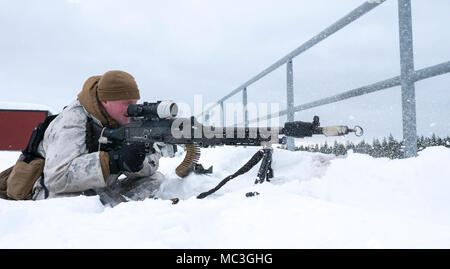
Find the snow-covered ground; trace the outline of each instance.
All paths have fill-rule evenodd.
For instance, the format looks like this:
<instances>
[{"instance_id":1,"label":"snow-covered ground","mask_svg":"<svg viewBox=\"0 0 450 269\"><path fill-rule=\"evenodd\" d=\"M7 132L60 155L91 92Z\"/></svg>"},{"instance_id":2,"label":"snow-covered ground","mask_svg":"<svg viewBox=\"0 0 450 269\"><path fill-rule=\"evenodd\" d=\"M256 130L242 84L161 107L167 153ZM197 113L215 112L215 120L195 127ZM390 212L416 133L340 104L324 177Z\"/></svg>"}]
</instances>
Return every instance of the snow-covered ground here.
<instances>
[{"instance_id":1,"label":"snow-covered ground","mask_svg":"<svg viewBox=\"0 0 450 269\"><path fill-rule=\"evenodd\" d=\"M246 174L231 181L216 193L202 200L194 198L198 194L215 186L220 180L236 171L256 152L257 148L218 147L211 149L203 149L200 161L206 168L214 164L214 175L192 175L180 180L173 171L182 158L182 154L172 159L161 159L160 169L168 178L162 186L159 195L161 199L123 203L113 208L103 207L97 196L53 199L41 201L12 201L0 200L0 248L450 248L450 149L443 147L430 147L421 152L417 158L400 160L378 159L365 155L351 153L344 157L317 153L293 152L275 149L273 166L275 175L271 183L253 185L259 165ZM14 163L20 153L2 151L0 155L0 170L5 169ZM257 191L260 195L246 198L245 193ZM176 197L182 200L173 206L169 199Z\"/></svg>"}]
</instances>

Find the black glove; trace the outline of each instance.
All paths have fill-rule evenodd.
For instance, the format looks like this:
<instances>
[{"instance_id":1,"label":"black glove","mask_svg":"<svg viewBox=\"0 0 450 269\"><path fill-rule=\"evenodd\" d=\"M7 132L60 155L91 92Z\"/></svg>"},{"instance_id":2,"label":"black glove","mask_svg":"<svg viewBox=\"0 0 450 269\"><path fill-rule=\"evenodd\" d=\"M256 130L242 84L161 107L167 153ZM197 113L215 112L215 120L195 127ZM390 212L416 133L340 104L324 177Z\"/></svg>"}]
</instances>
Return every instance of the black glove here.
<instances>
[{"instance_id":1,"label":"black glove","mask_svg":"<svg viewBox=\"0 0 450 269\"><path fill-rule=\"evenodd\" d=\"M136 172L140 171L143 167L143 162L146 155L143 151L142 147L137 144L132 144L128 145L124 143L121 148L117 150L113 150L108 152L109 158L110 174L117 174L121 172Z\"/></svg>"}]
</instances>

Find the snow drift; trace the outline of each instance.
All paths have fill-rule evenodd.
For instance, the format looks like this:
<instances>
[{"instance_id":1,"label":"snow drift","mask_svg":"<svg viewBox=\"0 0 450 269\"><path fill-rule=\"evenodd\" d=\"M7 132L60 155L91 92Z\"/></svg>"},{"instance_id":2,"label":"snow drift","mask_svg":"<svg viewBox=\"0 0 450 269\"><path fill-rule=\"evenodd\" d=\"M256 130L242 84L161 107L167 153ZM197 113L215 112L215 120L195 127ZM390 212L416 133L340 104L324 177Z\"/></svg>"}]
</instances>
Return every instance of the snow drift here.
<instances>
[{"instance_id":1,"label":"snow drift","mask_svg":"<svg viewBox=\"0 0 450 269\"><path fill-rule=\"evenodd\" d=\"M239 169L256 151L255 147L217 147L202 150L201 162L205 167L214 166L214 173L210 175L191 175L181 180L175 173L175 167L183 160L181 154L172 159L161 159L160 170L167 178L159 193L160 199L123 203L113 208L104 207L97 196L52 199L41 201L0 201L0 248L450 248L450 243L450 165L450 149L443 147L430 147L421 152L417 158L393 160L352 153L342 157L317 153L296 152L274 149L273 164L275 176L270 183L254 185L258 165L244 175L232 180L213 195L201 200L195 198L198 194L215 186L220 180ZM15 163L19 152L0 152L0 171ZM169 199L176 197L181 198L178 204L172 205ZM258 196L246 197L246 192L259 192Z\"/></svg>"}]
</instances>

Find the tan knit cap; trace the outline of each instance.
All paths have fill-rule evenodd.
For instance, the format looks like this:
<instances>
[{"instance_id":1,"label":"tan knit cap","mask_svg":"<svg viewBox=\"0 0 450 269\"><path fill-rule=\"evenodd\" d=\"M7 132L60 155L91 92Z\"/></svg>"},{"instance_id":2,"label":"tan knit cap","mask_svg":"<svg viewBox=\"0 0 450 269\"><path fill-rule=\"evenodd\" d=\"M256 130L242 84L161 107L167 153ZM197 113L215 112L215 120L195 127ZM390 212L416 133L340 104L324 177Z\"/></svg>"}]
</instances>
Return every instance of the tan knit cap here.
<instances>
[{"instance_id":1,"label":"tan knit cap","mask_svg":"<svg viewBox=\"0 0 450 269\"><path fill-rule=\"evenodd\" d=\"M97 91L99 100L102 101L130 100L131 99L140 99L139 89L133 76L126 72L117 70L113 70L107 72L100 78Z\"/></svg>"}]
</instances>

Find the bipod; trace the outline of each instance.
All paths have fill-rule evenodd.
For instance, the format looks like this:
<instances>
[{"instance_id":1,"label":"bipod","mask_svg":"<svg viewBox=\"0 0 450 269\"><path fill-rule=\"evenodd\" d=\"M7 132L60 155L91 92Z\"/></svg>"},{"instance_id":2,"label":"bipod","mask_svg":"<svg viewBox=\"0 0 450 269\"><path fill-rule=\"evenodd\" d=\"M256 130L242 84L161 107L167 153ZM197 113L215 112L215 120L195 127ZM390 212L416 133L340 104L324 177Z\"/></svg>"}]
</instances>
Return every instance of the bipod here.
<instances>
[{"instance_id":1,"label":"bipod","mask_svg":"<svg viewBox=\"0 0 450 269\"><path fill-rule=\"evenodd\" d=\"M270 182L269 178L273 178L273 170L271 166L272 164L272 158L273 150L271 147L267 147L262 149L263 153L263 155L260 168L255 181L255 184L262 183L266 181Z\"/></svg>"},{"instance_id":2,"label":"bipod","mask_svg":"<svg viewBox=\"0 0 450 269\"><path fill-rule=\"evenodd\" d=\"M247 163L236 172L234 174L230 175L221 181L217 186L210 190L202 193L197 196L198 200L204 198L213 193L219 189L229 181L234 178L247 172L262 160L255 184L259 183L263 183L265 181L271 181L268 179L273 178L273 170L271 166L272 162L272 157L273 149L269 146L267 146L262 149L258 150Z\"/></svg>"}]
</instances>

